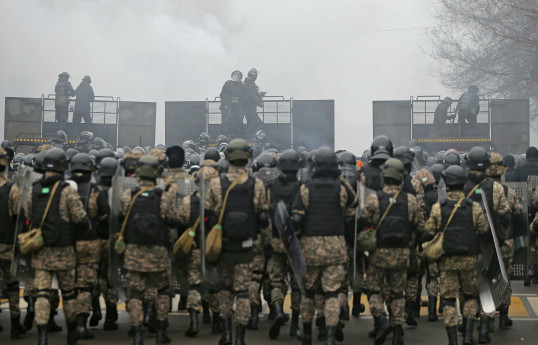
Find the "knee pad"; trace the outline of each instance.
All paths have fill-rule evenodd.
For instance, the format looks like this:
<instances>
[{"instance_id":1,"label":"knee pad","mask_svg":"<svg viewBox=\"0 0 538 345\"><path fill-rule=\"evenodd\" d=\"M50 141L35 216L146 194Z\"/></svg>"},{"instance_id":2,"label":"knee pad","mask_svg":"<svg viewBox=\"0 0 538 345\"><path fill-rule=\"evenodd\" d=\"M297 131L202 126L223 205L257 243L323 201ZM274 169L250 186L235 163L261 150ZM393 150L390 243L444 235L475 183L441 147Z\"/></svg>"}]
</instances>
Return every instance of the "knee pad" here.
<instances>
[{"instance_id":1,"label":"knee pad","mask_svg":"<svg viewBox=\"0 0 538 345\"><path fill-rule=\"evenodd\" d=\"M239 298L247 299L249 298L248 291L249 290L238 290L240 291L235 291L234 294L236 298L241 299Z\"/></svg>"},{"instance_id":2,"label":"knee pad","mask_svg":"<svg viewBox=\"0 0 538 345\"><path fill-rule=\"evenodd\" d=\"M129 298L132 299L134 299L143 300L144 296L144 292L143 290L139 290L131 289Z\"/></svg>"},{"instance_id":3,"label":"knee pad","mask_svg":"<svg viewBox=\"0 0 538 345\"><path fill-rule=\"evenodd\" d=\"M76 294L74 290L62 290L62 297L64 301L66 301L71 300L76 298Z\"/></svg>"},{"instance_id":4,"label":"knee pad","mask_svg":"<svg viewBox=\"0 0 538 345\"><path fill-rule=\"evenodd\" d=\"M450 306L455 308L456 306L456 298L441 298L442 301L445 306Z\"/></svg>"},{"instance_id":5,"label":"knee pad","mask_svg":"<svg viewBox=\"0 0 538 345\"><path fill-rule=\"evenodd\" d=\"M470 300L475 299L475 300L479 298L478 297L477 295L470 295L464 294L463 297L464 297L464 301L466 301Z\"/></svg>"},{"instance_id":6,"label":"knee pad","mask_svg":"<svg viewBox=\"0 0 538 345\"><path fill-rule=\"evenodd\" d=\"M324 295L324 299L326 300L332 298L338 298L339 291L334 291L330 292L325 292Z\"/></svg>"},{"instance_id":7,"label":"knee pad","mask_svg":"<svg viewBox=\"0 0 538 345\"><path fill-rule=\"evenodd\" d=\"M44 298L48 300L50 300L50 290L48 289L44 289L42 290L37 290L37 293L35 297L36 299L40 298Z\"/></svg>"},{"instance_id":8,"label":"knee pad","mask_svg":"<svg viewBox=\"0 0 538 345\"><path fill-rule=\"evenodd\" d=\"M169 286L166 286L162 288L157 291L157 294L162 296L163 295L168 296L170 295Z\"/></svg>"},{"instance_id":9,"label":"knee pad","mask_svg":"<svg viewBox=\"0 0 538 345\"><path fill-rule=\"evenodd\" d=\"M305 290L305 297L309 299L314 299L316 294L316 291L312 290Z\"/></svg>"}]
</instances>

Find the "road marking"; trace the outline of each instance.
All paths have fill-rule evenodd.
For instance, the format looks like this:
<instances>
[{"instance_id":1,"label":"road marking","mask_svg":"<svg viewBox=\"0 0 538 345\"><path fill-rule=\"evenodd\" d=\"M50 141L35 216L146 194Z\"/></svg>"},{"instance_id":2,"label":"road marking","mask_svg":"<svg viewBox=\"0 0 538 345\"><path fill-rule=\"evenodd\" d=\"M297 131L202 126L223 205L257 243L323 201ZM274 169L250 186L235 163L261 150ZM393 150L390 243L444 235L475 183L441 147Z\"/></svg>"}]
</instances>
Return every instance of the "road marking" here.
<instances>
[{"instance_id":1,"label":"road marking","mask_svg":"<svg viewBox=\"0 0 538 345\"><path fill-rule=\"evenodd\" d=\"M536 316L537 314L538 316L538 297L527 297L527 301L533 310Z\"/></svg>"}]
</instances>

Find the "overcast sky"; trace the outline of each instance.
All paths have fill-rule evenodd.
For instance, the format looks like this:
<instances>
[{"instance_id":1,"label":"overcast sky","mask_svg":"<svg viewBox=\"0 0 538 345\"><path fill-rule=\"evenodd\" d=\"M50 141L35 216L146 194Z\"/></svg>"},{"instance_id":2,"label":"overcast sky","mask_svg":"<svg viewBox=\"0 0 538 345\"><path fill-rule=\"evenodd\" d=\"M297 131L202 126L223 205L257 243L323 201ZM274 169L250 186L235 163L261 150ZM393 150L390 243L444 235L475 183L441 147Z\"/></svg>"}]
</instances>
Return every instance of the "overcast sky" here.
<instances>
[{"instance_id":1,"label":"overcast sky","mask_svg":"<svg viewBox=\"0 0 538 345\"><path fill-rule=\"evenodd\" d=\"M431 0L358 0L341 1L311 0L307 1L291 0L254 1L250 0L150 0L1 0L0 5L0 80L1 118L6 96L36 97L53 92L59 72L68 71L71 75L71 82L75 88L85 74L91 75L96 95L110 95L125 100L157 102L157 138L164 137L164 101L183 100L202 100L215 97L233 70L240 69L245 74L253 66L259 70L258 85L270 95L280 95L297 99L334 99L336 108L336 149L347 149L359 154L369 145L372 138L372 100L407 99L411 96L424 95L458 96L444 89L435 74L438 64L425 53L432 48L426 33L433 25Z\"/></svg>"}]
</instances>

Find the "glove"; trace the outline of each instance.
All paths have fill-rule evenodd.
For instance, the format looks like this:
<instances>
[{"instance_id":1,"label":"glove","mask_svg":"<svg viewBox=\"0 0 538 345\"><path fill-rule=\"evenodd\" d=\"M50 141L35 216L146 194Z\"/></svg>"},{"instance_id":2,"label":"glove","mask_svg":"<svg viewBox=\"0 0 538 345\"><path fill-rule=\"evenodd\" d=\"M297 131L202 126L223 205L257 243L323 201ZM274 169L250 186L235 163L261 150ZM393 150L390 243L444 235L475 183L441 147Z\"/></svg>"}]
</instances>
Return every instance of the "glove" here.
<instances>
[{"instance_id":1,"label":"glove","mask_svg":"<svg viewBox=\"0 0 538 345\"><path fill-rule=\"evenodd\" d=\"M262 212L258 214L258 226L261 228L266 228L270 225L269 220L269 215L267 211L262 211Z\"/></svg>"}]
</instances>

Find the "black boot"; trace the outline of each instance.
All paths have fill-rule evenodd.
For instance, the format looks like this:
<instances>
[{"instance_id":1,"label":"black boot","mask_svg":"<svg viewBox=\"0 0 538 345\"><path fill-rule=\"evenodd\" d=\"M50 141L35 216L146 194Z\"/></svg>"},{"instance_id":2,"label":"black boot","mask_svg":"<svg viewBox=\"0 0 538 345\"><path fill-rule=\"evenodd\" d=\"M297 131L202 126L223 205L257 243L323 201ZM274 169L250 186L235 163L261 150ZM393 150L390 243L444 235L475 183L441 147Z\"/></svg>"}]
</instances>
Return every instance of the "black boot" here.
<instances>
[{"instance_id":1,"label":"black boot","mask_svg":"<svg viewBox=\"0 0 538 345\"><path fill-rule=\"evenodd\" d=\"M328 326L327 329L327 334L326 345L335 345L335 339L336 327L334 326Z\"/></svg>"},{"instance_id":2,"label":"black boot","mask_svg":"<svg viewBox=\"0 0 538 345\"><path fill-rule=\"evenodd\" d=\"M418 318L420 318L420 310L422 305L422 301L421 296L422 295L418 294L414 304L414 308L412 309L413 311L413 315Z\"/></svg>"},{"instance_id":3,"label":"black boot","mask_svg":"<svg viewBox=\"0 0 538 345\"><path fill-rule=\"evenodd\" d=\"M401 325L394 325L393 328L393 332L392 345L403 345L403 330Z\"/></svg>"},{"instance_id":4,"label":"black boot","mask_svg":"<svg viewBox=\"0 0 538 345\"><path fill-rule=\"evenodd\" d=\"M350 321L350 314L349 305L347 302L344 307L341 308L340 316L340 320Z\"/></svg>"},{"instance_id":5,"label":"black boot","mask_svg":"<svg viewBox=\"0 0 538 345\"><path fill-rule=\"evenodd\" d=\"M143 326L147 327L149 332L153 334L156 333L156 324L154 306L154 300L149 300L151 301L147 301L143 304L144 312Z\"/></svg>"},{"instance_id":6,"label":"black boot","mask_svg":"<svg viewBox=\"0 0 538 345\"><path fill-rule=\"evenodd\" d=\"M119 327L117 323L116 323L118 316L117 310L117 306L114 304L107 304L106 309L105 321L104 324L103 329L107 331L110 330L117 330Z\"/></svg>"},{"instance_id":7,"label":"black boot","mask_svg":"<svg viewBox=\"0 0 538 345\"><path fill-rule=\"evenodd\" d=\"M38 345L48 345L48 344L47 325L37 325L38 335Z\"/></svg>"},{"instance_id":8,"label":"black boot","mask_svg":"<svg viewBox=\"0 0 538 345\"><path fill-rule=\"evenodd\" d=\"M299 310L293 310L292 308L292 316L290 326L289 336L296 336L298 328L299 328L298 324L299 320Z\"/></svg>"},{"instance_id":9,"label":"black boot","mask_svg":"<svg viewBox=\"0 0 538 345\"><path fill-rule=\"evenodd\" d=\"M212 325L211 334L217 334L222 333L222 320L220 317L220 313L216 312L213 312Z\"/></svg>"},{"instance_id":10,"label":"black boot","mask_svg":"<svg viewBox=\"0 0 538 345\"><path fill-rule=\"evenodd\" d=\"M439 302L438 313L441 314L443 314L444 306L443 299L441 298L440 297Z\"/></svg>"},{"instance_id":11,"label":"black boot","mask_svg":"<svg viewBox=\"0 0 538 345\"><path fill-rule=\"evenodd\" d=\"M303 322L303 329L298 329L297 332L297 338L301 341L301 345L311 345L312 343L312 323L309 323Z\"/></svg>"},{"instance_id":12,"label":"black boot","mask_svg":"<svg viewBox=\"0 0 538 345\"><path fill-rule=\"evenodd\" d=\"M343 322L339 321L335 329L335 337L336 341L341 342L345 341L344 340L344 334L343 332L344 324Z\"/></svg>"},{"instance_id":13,"label":"black boot","mask_svg":"<svg viewBox=\"0 0 538 345\"><path fill-rule=\"evenodd\" d=\"M474 345L473 335L474 329L474 319L472 318L466 318L464 322L463 330L464 330L463 340L463 344L466 345Z\"/></svg>"},{"instance_id":14,"label":"black boot","mask_svg":"<svg viewBox=\"0 0 538 345\"><path fill-rule=\"evenodd\" d=\"M202 300L203 316L203 324L210 324L211 322L211 317L209 307L209 303L206 301Z\"/></svg>"},{"instance_id":15,"label":"black boot","mask_svg":"<svg viewBox=\"0 0 538 345\"><path fill-rule=\"evenodd\" d=\"M380 345L384 343L386 339L386 338L392 331L392 326L388 321L385 314L381 314L378 318L379 329L375 337L375 345Z\"/></svg>"},{"instance_id":16,"label":"black boot","mask_svg":"<svg viewBox=\"0 0 538 345\"><path fill-rule=\"evenodd\" d=\"M378 318L374 318L374 328L368 332L368 337L374 339L379 329L379 325Z\"/></svg>"},{"instance_id":17,"label":"black boot","mask_svg":"<svg viewBox=\"0 0 538 345\"><path fill-rule=\"evenodd\" d=\"M316 318L316 326L318 329L318 340L321 341L325 341L327 338L327 330L326 326L325 317L323 316Z\"/></svg>"},{"instance_id":18,"label":"black boot","mask_svg":"<svg viewBox=\"0 0 538 345\"><path fill-rule=\"evenodd\" d=\"M414 312L415 312L413 303L408 303L408 301L406 301L405 308L406 317L405 320L406 324L410 327L416 327L419 325L418 324L414 317Z\"/></svg>"},{"instance_id":19,"label":"black boot","mask_svg":"<svg viewBox=\"0 0 538 345\"><path fill-rule=\"evenodd\" d=\"M195 336L198 332L198 311L195 310L191 308L190 310L189 308L190 324L189 328L186 332L186 337L195 337Z\"/></svg>"},{"instance_id":20,"label":"black boot","mask_svg":"<svg viewBox=\"0 0 538 345\"><path fill-rule=\"evenodd\" d=\"M431 321L436 321L438 320L437 311L437 297L435 296L429 296L428 299L429 299L428 304L428 320Z\"/></svg>"},{"instance_id":21,"label":"black boot","mask_svg":"<svg viewBox=\"0 0 538 345\"><path fill-rule=\"evenodd\" d=\"M491 322L491 318L487 316L482 316L480 320L479 327L479 336L478 340L480 344L488 344L492 341L489 335L489 322Z\"/></svg>"},{"instance_id":22,"label":"black boot","mask_svg":"<svg viewBox=\"0 0 538 345\"><path fill-rule=\"evenodd\" d=\"M35 304L35 299L32 297L25 297L26 300L28 305L27 307L27 311L23 322L23 325L28 332L32 327L35 315L35 308L34 302Z\"/></svg>"},{"instance_id":23,"label":"black boot","mask_svg":"<svg viewBox=\"0 0 538 345\"><path fill-rule=\"evenodd\" d=\"M236 334L235 341L235 345L246 345L245 340L246 326L239 324L236 327Z\"/></svg>"},{"instance_id":24,"label":"black boot","mask_svg":"<svg viewBox=\"0 0 538 345\"><path fill-rule=\"evenodd\" d=\"M102 314L100 304L99 297L98 295L96 296L92 296L92 315L89 322L90 327L94 327L98 326L99 322L102 318Z\"/></svg>"},{"instance_id":25,"label":"black boot","mask_svg":"<svg viewBox=\"0 0 538 345\"><path fill-rule=\"evenodd\" d=\"M351 314L356 317L360 317L360 313L364 313L365 309L364 303L363 305L360 300L361 298L361 293L359 292L353 294L353 301L352 310Z\"/></svg>"},{"instance_id":26,"label":"black boot","mask_svg":"<svg viewBox=\"0 0 538 345\"><path fill-rule=\"evenodd\" d=\"M70 324L67 324L67 345L76 345L77 343L78 338L77 335L77 322L74 322Z\"/></svg>"},{"instance_id":27,"label":"black boot","mask_svg":"<svg viewBox=\"0 0 538 345\"><path fill-rule=\"evenodd\" d=\"M457 327L455 326L451 326L453 327L447 327L446 330L449 341L449 344L447 345L458 345L458 340Z\"/></svg>"},{"instance_id":28,"label":"black boot","mask_svg":"<svg viewBox=\"0 0 538 345\"><path fill-rule=\"evenodd\" d=\"M268 316L268 320L273 322L275 315L274 309L272 304L269 304L269 307L270 311Z\"/></svg>"},{"instance_id":29,"label":"black boot","mask_svg":"<svg viewBox=\"0 0 538 345\"><path fill-rule=\"evenodd\" d=\"M501 306L499 310L499 329L509 329L513 324L512 320L508 317L508 311L509 307L507 306Z\"/></svg>"},{"instance_id":30,"label":"black boot","mask_svg":"<svg viewBox=\"0 0 538 345\"><path fill-rule=\"evenodd\" d=\"M270 339L275 339L279 336L281 326L284 324L284 319L283 306L281 302L277 302L273 304L273 308L275 312L275 317L269 331L269 335Z\"/></svg>"},{"instance_id":31,"label":"black boot","mask_svg":"<svg viewBox=\"0 0 538 345\"><path fill-rule=\"evenodd\" d=\"M140 325L138 326L134 326L132 327L133 333L133 337L134 337L133 341L133 345L143 345L143 339L142 330L142 326Z\"/></svg>"},{"instance_id":32,"label":"black boot","mask_svg":"<svg viewBox=\"0 0 538 345\"><path fill-rule=\"evenodd\" d=\"M219 345L231 345L233 340L232 335L232 321L230 316L229 318L227 318L223 319L223 333L219 341Z\"/></svg>"},{"instance_id":33,"label":"black boot","mask_svg":"<svg viewBox=\"0 0 538 345\"><path fill-rule=\"evenodd\" d=\"M251 312L249 320L247 325L247 329L252 330L256 330L258 329L259 317L259 309L258 305L252 303L250 306L250 310Z\"/></svg>"},{"instance_id":34,"label":"black boot","mask_svg":"<svg viewBox=\"0 0 538 345\"><path fill-rule=\"evenodd\" d=\"M20 316L18 317L11 317L11 329L10 338L13 339L19 339L23 337L26 333L26 329L20 323Z\"/></svg>"},{"instance_id":35,"label":"black boot","mask_svg":"<svg viewBox=\"0 0 538 345\"><path fill-rule=\"evenodd\" d=\"M157 321L157 325L156 344L159 345L167 344L171 343L171 339L169 337L166 332L168 325L167 321L163 321Z\"/></svg>"},{"instance_id":36,"label":"black boot","mask_svg":"<svg viewBox=\"0 0 538 345\"><path fill-rule=\"evenodd\" d=\"M77 324L76 331L77 339L93 339L94 337L93 333L88 330L87 327L87 322L89 315L90 314L82 313L77 315Z\"/></svg>"},{"instance_id":37,"label":"black boot","mask_svg":"<svg viewBox=\"0 0 538 345\"><path fill-rule=\"evenodd\" d=\"M56 314L56 310L51 308L51 310L49 316L49 320L47 326L47 332L50 333L62 332L62 327L56 324L54 318Z\"/></svg>"}]
</instances>

